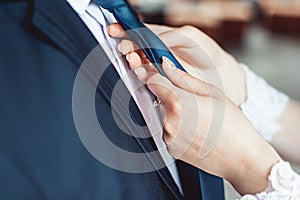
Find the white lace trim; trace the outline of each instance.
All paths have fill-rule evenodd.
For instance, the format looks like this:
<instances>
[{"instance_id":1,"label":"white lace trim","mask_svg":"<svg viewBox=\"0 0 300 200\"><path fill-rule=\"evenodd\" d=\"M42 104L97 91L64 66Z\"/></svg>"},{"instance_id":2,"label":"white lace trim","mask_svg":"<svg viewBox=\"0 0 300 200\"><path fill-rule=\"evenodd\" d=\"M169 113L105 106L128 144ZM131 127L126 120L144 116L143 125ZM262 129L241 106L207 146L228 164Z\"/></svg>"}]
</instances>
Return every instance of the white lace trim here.
<instances>
[{"instance_id":1,"label":"white lace trim","mask_svg":"<svg viewBox=\"0 0 300 200\"><path fill-rule=\"evenodd\" d=\"M241 200L300 200L300 176L296 173L294 172L289 163L282 161L280 161L280 162L274 165L271 171L271 173L269 177L269 181L271 189L269 189L261 193L254 195L246 195L241 198Z\"/></svg>"},{"instance_id":2,"label":"white lace trim","mask_svg":"<svg viewBox=\"0 0 300 200\"><path fill-rule=\"evenodd\" d=\"M243 104L240 107L245 116L251 121L253 125L260 134L268 141L270 141L276 133L277 133L281 130L281 126L275 121L282 113L287 104L289 97L286 95L280 92L268 84L265 80L258 76L253 72L245 65L241 63L241 66L244 70L246 75L247 95L247 101Z\"/></svg>"}]
</instances>

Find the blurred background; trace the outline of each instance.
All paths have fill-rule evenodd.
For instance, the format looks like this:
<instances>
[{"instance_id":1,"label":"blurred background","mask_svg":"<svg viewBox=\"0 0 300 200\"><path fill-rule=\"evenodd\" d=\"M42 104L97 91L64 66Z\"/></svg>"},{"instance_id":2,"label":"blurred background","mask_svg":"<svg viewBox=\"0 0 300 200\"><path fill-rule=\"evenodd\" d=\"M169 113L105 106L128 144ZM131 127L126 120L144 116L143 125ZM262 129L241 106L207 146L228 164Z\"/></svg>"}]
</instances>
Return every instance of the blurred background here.
<instances>
[{"instance_id":1,"label":"blurred background","mask_svg":"<svg viewBox=\"0 0 300 200\"><path fill-rule=\"evenodd\" d=\"M176 27L187 25L193 25L213 38L226 50L230 53L239 61L248 65L251 69L264 78L275 87L292 97L300 101L300 82L298 73L300 72L300 0L129 0L133 7L144 21L148 23L163 24ZM226 184L226 199L231 200L239 197L229 184ZM294 165L294 167L300 172L300 168Z\"/></svg>"}]
</instances>

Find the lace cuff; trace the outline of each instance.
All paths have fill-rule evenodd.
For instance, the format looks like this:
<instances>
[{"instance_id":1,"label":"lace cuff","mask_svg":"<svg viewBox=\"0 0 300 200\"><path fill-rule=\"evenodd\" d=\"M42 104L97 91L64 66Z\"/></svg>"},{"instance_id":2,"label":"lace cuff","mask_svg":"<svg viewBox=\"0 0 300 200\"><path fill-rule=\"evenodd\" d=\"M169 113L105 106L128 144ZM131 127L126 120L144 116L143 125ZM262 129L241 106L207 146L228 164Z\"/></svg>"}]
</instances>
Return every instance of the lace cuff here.
<instances>
[{"instance_id":1,"label":"lace cuff","mask_svg":"<svg viewBox=\"0 0 300 200\"><path fill-rule=\"evenodd\" d=\"M286 162L282 161L280 161L280 162L274 165L271 171L271 173L269 177L269 182L270 188L263 192L255 195L246 195L241 198L241 200L299 200L300 198L300 176L293 171L290 164Z\"/></svg>"},{"instance_id":2,"label":"lace cuff","mask_svg":"<svg viewBox=\"0 0 300 200\"><path fill-rule=\"evenodd\" d=\"M241 63L241 66L244 70L246 75L247 95L247 101L243 104L240 107L245 116L251 121L253 125L256 129L267 141L271 140L273 136L281 130L281 126L275 120L281 115L284 110L289 99L288 96L280 92L268 84L265 80L258 76L254 73L245 65Z\"/></svg>"}]
</instances>

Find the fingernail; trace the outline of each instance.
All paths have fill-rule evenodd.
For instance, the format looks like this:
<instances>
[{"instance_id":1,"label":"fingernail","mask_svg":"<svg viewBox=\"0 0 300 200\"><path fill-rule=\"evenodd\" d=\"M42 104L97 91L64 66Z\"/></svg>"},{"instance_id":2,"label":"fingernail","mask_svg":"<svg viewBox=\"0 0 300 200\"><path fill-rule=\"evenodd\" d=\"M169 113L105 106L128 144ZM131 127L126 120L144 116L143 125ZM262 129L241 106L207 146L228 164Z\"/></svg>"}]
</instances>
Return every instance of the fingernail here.
<instances>
[{"instance_id":1,"label":"fingernail","mask_svg":"<svg viewBox=\"0 0 300 200\"><path fill-rule=\"evenodd\" d=\"M123 55L124 53L124 55L134 51L135 49L134 50L134 46L133 42L132 42L129 40L122 40L118 45L118 49Z\"/></svg>"},{"instance_id":2,"label":"fingernail","mask_svg":"<svg viewBox=\"0 0 300 200\"><path fill-rule=\"evenodd\" d=\"M129 63L131 61L131 57L130 54L128 54L126 55L126 59Z\"/></svg>"},{"instance_id":3,"label":"fingernail","mask_svg":"<svg viewBox=\"0 0 300 200\"><path fill-rule=\"evenodd\" d=\"M176 68L175 64L169 59L166 57L164 55L162 58L164 64L165 62L165 66L170 69L173 70L177 69Z\"/></svg>"}]
</instances>

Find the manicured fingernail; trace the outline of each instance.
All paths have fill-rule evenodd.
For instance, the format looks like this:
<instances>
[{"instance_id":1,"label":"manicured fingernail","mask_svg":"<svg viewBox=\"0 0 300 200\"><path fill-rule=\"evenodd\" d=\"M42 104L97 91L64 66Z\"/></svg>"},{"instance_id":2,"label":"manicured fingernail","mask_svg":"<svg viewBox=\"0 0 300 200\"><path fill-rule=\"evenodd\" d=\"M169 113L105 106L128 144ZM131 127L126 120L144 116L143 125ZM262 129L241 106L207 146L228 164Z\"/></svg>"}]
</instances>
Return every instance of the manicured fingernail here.
<instances>
[{"instance_id":1,"label":"manicured fingernail","mask_svg":"<svg viewBox=\"0 0 300 200\"><path fill-rule=\"evenodd\" d=\"M163 56L162 58L163 62L167 68L172 69L170 70L175 70L176 68L175 64L169 59L167 57Z\"/></svg>"},{"instance_id":2,"label":"manicured fingernail","mask_svg":"<svg viewBox=\"0 0 300 200\"><path fill-rule=\"evenodd\" d=\"M134 47L133 43L129 40L123 40L119 43L118 48L118 49L123 55L124 53L124 55L134 51Z\"/></svg>"},{"instance_id":3,"label":"manicured fingernail","mask_svg":"<svg viewBox=\"0 0 300 200\"><path fill-rule=\"evenodd\" d=\"M127 54L126 57L126 59L129 63L130 61L130 54Z\"/></svg>"}]
</instances>

